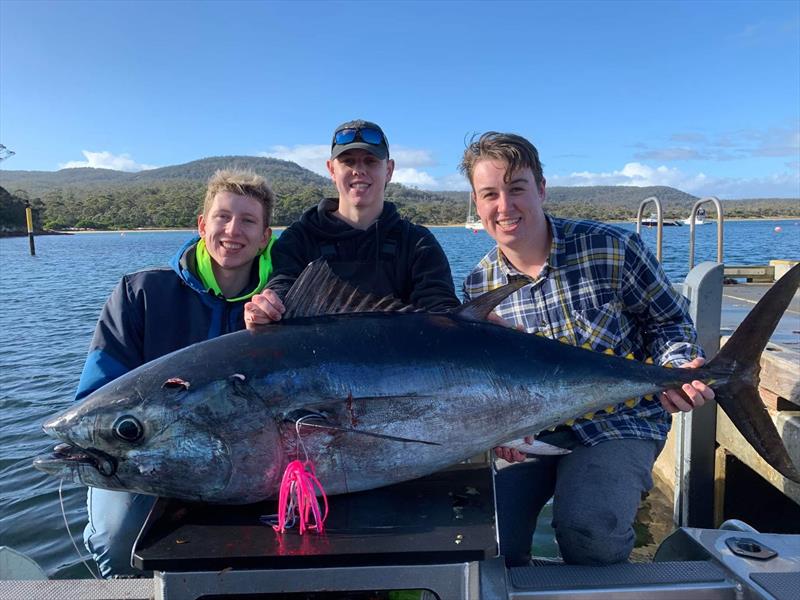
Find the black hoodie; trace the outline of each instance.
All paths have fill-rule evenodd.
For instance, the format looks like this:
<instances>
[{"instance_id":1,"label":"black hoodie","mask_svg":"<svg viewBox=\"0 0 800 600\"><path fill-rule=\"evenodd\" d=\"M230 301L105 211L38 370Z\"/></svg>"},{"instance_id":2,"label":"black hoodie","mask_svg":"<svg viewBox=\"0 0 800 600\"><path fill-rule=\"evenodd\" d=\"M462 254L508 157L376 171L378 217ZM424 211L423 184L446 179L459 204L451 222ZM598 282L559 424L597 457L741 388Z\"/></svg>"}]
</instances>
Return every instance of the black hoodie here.
<instances>
[{"instance_id":1,"label":"black hoodie","mask_svg":"<svg viewBox=\"0 0 800 600\"><path fill-rule=\"evenodd\" d=\"M273 274L267 286L284 298L290 287L308 263L323 256L338 276L362 290L380 296L392 295L406 303L431 311L443 311L460 305L454 290L450 268L443 250L429 230L401 218L394 204L385 201L381 216L366 230L356 229L332 214L338 207L338 199L325 198L318 205L307 210L300 219L285 230L274 244L272 250Z\"/></svg>"}]
</instances>

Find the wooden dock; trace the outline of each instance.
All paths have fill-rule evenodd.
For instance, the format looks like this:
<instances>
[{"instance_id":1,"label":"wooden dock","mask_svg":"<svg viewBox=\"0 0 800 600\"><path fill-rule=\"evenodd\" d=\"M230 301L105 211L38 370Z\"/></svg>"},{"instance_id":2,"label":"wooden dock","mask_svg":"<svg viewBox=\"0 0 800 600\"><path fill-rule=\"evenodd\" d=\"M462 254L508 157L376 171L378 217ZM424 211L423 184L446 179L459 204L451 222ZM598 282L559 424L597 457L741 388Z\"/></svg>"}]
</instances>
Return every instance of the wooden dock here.
<instances>
[{"instance_id":1,"label":"wooden dock","mask_svg":"<svg viewBox=\"0 0 800 600\"><path fill-rule=\"evenodd\" d=\"M723 286L721 322L721 333L723 337L730 335L763 295L771 287L771 283L743 283ZM800 350L800 291L794 297L790 305L784 314L771 338L772 342L790 349Z\"/></svg>"}]
</instances>

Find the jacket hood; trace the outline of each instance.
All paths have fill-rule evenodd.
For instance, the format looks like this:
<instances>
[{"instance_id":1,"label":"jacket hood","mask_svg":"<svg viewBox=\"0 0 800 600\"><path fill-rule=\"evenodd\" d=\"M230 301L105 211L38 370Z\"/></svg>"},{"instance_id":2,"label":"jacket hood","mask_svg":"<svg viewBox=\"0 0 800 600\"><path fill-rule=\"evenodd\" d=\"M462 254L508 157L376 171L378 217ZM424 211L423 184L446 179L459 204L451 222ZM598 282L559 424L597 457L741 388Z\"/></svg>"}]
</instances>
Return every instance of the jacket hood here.
<instances>
[{"instance_id":1,"label":"jacket hood","mask_svg":"<svg viewBox=\"0 0 800 600\"><path fill-rule=\"evenodd\" d=\"M196 235L184 243L182 247L175 253L169 263L169 265L182 281L195 291L202 294L206 291L200 279L197 275L197 267L195 255L196 246L200 239L200 237Z\"/></svg>"},{"instance_id":2,"label":"jacket hood","mask_svg":"<svg viewBox=\"0 0 800 600\"><path fill-rule=\"evenodd\" d=\"M338 198L323 198L317 206L310 208L303 213L300 219L300 223L311 231L314 236L333 242L359 237L368 232L375 234L388 231L401 220L400 216L395 205L390 202L384 202L382 213L375 222L366 230L357 229L333 215L338 207Z\"/></svg>"}]
</instances>

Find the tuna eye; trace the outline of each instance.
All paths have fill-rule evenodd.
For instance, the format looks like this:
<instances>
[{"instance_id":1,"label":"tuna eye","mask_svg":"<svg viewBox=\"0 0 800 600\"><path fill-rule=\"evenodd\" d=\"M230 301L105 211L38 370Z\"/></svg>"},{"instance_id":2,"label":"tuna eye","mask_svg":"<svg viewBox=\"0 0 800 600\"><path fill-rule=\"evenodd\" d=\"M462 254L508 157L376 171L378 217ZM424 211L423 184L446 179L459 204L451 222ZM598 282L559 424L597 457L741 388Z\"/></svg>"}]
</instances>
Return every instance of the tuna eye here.
<instances>
[{"instance_id":1,"label":"tuna eye","mask_svg":"<svg viewBox=\"0 0 800 600\"><path fill-rule=\"evenodd\" d=\"M136 442L143 436L143 428L140 422L134 417L126 415L117 419L112 428L115 436L122 441L131 442Z\"/></svg>"}]
</instances>

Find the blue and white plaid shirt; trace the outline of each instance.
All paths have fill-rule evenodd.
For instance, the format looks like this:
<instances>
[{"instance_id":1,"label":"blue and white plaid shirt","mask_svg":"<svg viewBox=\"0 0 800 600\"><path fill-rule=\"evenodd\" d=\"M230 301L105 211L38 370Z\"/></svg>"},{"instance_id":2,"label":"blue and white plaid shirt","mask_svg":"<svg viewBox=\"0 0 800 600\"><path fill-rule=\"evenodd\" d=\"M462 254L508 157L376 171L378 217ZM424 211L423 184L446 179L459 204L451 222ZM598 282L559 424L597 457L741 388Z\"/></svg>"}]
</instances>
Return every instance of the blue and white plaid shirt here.
<instances>
[{"instance_id":1,"label":"blue and white plaid shirt","mask_svg":"<svg viewBox=\"0 0 800 600\"><path fill-rule=\"evenodd\" d=\"M679 366L703 354L696 342L696 332L687 311L687 300L673 289L662 268L637 234L613 226L595 222L560 219L547 215L553 239L549 257L537 278L499 304L494 312L515 325L522 325L526 331L578 346L586 345L599 352L610 350L621 356L632 354L637 361L652 358L656 364ZM584 445L594 445L604 440L625 438L665 439L671 424L670 416L656 398L620 404L612 414L601 413L591 420L582 418L575 421L573 429ZM478 264L464 282L464 299L468 300L504 285L510 276L521 275L495 246Z\"/></svg>"}]
</instances>

